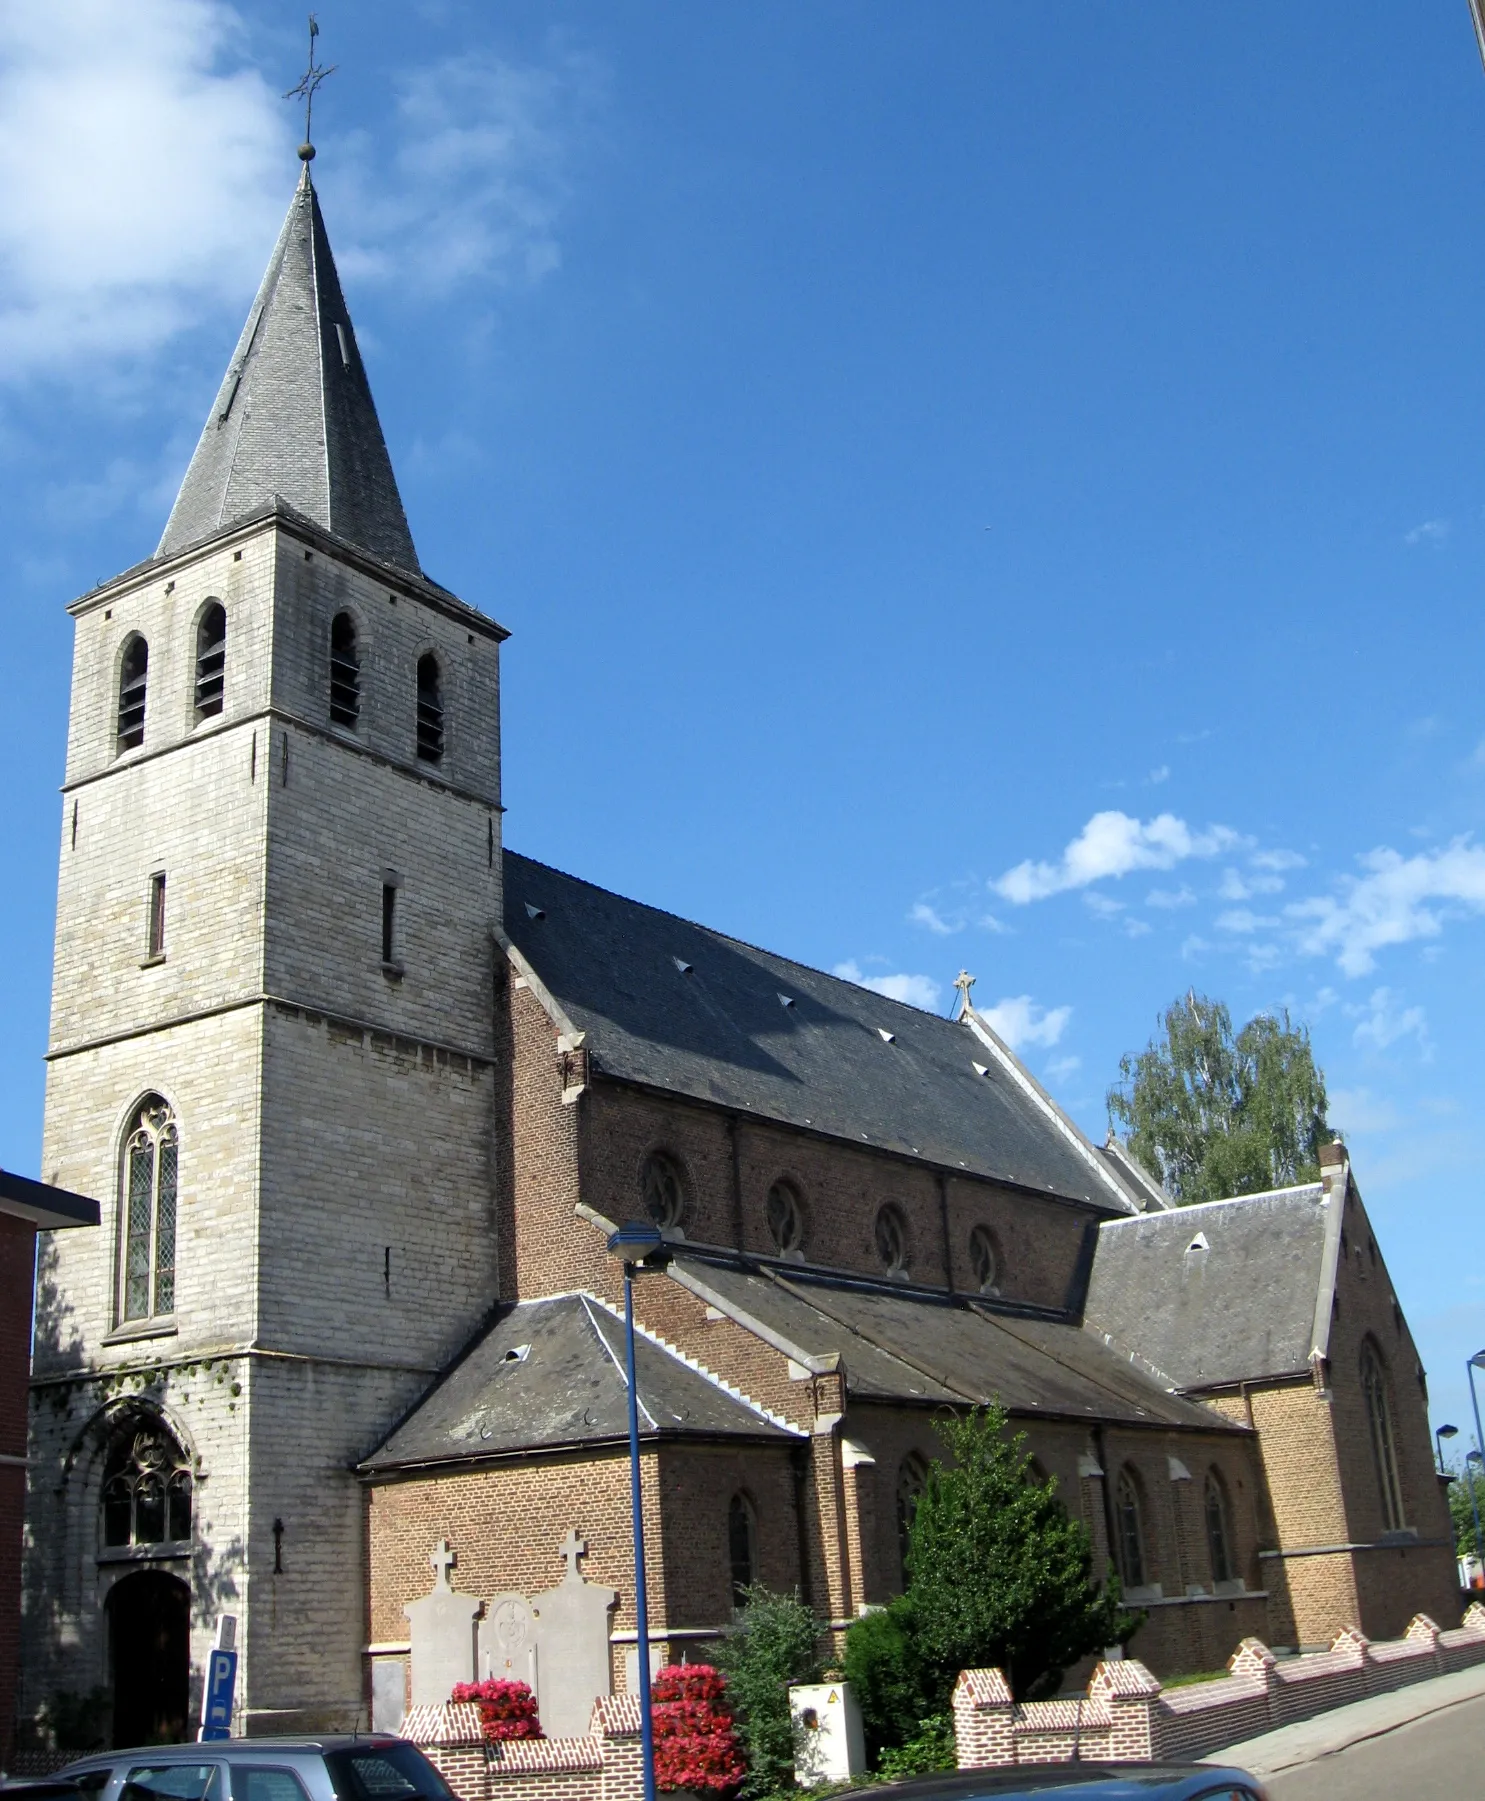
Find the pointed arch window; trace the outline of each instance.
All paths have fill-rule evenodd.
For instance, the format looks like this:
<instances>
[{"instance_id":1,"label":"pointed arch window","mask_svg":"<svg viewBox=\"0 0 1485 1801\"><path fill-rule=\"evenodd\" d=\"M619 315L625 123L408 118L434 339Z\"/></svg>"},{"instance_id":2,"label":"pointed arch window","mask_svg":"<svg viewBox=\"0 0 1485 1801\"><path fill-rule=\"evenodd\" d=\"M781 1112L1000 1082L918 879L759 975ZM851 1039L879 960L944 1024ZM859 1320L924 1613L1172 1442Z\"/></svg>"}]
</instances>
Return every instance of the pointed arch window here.
<instances>
[{"instance_id":1,"label":"pointed arch window","mask_svg":"<svg viewBox=\"0 0 1485 1801\"><path fill-rule=\"evenodd\" d=\"M756 1518L751 1503L745 1495L738 1493L731 1498L728 1511L728 1543L732 1602L735 1609L746 1605L749 1590L757 1580Z\"/></svg>"},{"instance_id":2,"label":"pointed arch window","mask_svg":"<svg viewBox=\"0 0 1485 1801\"><path fill-rule=\"evenodd\" d=\"M438 659L431 651L419 658L417 669L417 755L422 760L437 763L443 758L445 740L445 719L442 678Z\"/></svg>"},{"instance_id":3,"label":"pointed arch window","mask_svg":"<svg viewBox=\"0 0 1485 1801\"><path fill-rule=\"evenodd\" d=\"M353 729L358 725L361 700L360 663L357 628L353 614L342 612L334 617L331 625L329 710L332 723Z\"/></svg>"},{"instance_id":4,"label":"pointed arch window","mask_svg":"<svg viewBox=\"0 0 1485 1801\"><path fill-rule=\"evenodd\" d=\"M880 1208L876 1217L874 1236L877 1253L886 1272L892 1276L906 1276L908 1265L908 1235L906 1221L900 1209L891 1203Z\"/></svg>"},{"instance_id":5,"label":"pointed arch window","mask_svg":"<svg viewBox=\"0 0 1485 1801\"><path fill-rule=\"evenodd\" d=\"M1386 1369L1374 1345L1369 1340L1363 1347L1361 1359L1361 1379L1385 1530L1391 1532L1404 1530L1404 1516L1395 1449L1395 1437Z\"/></svg>"},{"instance_id":6,"label":"pointed arch window","mask_svg":"<svg viewBox=\"0 0 1485 1801\"><path fill-rule=\"evenodd\" d=\"M970 1234L969 1246L971 1266L978 1291L982 1293L997 1293L1000 1270L1000 1257L995 1238L990 1228L983 1223L975 1225Z\"/></svg>"},{"instance_id":7,"label":"pointed arch window","mask_svg":"<svg viewBox=\"0 0 1485 1801\"><path fill-rule=\"evenodd\" d=\"M663 1230L674 1230L681 1225L685 1209L685 1190L678 1164L664 1151L655 1151L646 1158L641 1174L641 1194L646 1211L653 1222Z\"/></svg>"},{"instance_id":8,"label":"pointed arch window","mask_svg":"<svg viewBox=\"0 0 1485 1801\"><path fill-rule=\"evenodd\" d=\"M130 635L124 647L120 668L117 721L117 749L119 753L142 746L144 742L148 667L148 644L138 633Z\"/></svg>"},{"instance_id":9,"label":"pointed arch window","mask_svg":"<svg viewBox=\"0 0 1485 1801\"><path fill-rule=\"evenodd\" d=\"M1215 1586L1233 1582L1237 1574L1234 1556L1228 1501L1225 1486L1219 1473L1213 1468L1206 1476L1204 1494L1204 1514L1212 1577Z\"/></svg>"},{"instance_id":10,"label":"pointed arch window","mask_svg":"<svg viewBox=\"0 0 1485 1801\"><path fill-rule=\"evenodd\" d=\"M797 1191L790 1181L781 1179L773 1184L768 1193L766 1205L767 1221L770 1235L777 1250L784 1255L801 1250L803 1239L803 1208Z\"/></svg>"},{"instance_id":11,"label":"pointed arch window","mask_svg":"<svg viewBox=\"0 0 1485 1801\"><path fill-rule=\"evenodd\" d=\"M926 1487L929 1473L927 1461L918 1452L909 1452L899 1467L896 1504L899 1557L902 1579L905 1586L908 1576L908 1558L911 1541L911 1530L918 1506Z\"/></svg>"},{"instance_id":12,"label":"pointed arch window","mask_svg":"<svg viewBox=\"0 0 1485 1801\"><path fill-rule=\"evenodd\" d=\"M195 692L195 713L198 720L222 714L224 703L225 667L227 632L226 609L215 600L206 606L201 615L197 631Z\"/></svg>"},{"instance_id":13,"label":"pointed arch window","mask_svg":"<svg viewBox=\"0 0 1485 1801\"><path fill-rule=\"evenodd\" d=\"M1126 1466L1119 1471L1115 1487L1116 1558L1122 1582L1126 1591L1144 1588L1147 1583L1142 1497L1137 1479L1130 1467Z\"/></svg>"},{"instance_id":14,"label":"pointed arch window","mask_svg":"<svg viewBox=\"0 0 1485 1801\"><path fill-rule=\"evenodd\" d=\"M176 1280L175 1259L178 1195L178 1131L168 1103L153 1094L136 1111L126 1138L123 1161L121 1206L122 1222L118 1315L126 1323L174 1313Z\"/></svg>"},{"instance_id":15,"label":"pointed arch window","mask_svg":"<svg viewBox=\"0 0 1485 1801\"><path fill-rule=\"evenodd\" d=\"M164 1426L134 1418L125 1424L112 1438L105 1463L101 1500L103 1546L108 1549L188 1543L192 1535L193 1482L189 1460Z\"/></svg>"}]
</instances>

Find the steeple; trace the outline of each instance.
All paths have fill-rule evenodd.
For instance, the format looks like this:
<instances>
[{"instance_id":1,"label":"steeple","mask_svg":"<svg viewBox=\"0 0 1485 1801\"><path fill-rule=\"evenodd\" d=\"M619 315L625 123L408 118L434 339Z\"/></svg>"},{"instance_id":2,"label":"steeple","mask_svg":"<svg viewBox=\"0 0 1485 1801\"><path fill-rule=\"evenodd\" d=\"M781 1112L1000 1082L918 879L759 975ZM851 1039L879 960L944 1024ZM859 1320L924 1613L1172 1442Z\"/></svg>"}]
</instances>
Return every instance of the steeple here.
<instances>
[{"instance_id":1,"label":"steeple","mask_svg":"<svg viewBox=\"0 0 1485 1801\"><path fill-rule=\"evenodd\" d=\"M272 503L276 498L363 551L413 573L421 571L348 313L307 161L259 291L171 512L156 555L169 555Z\"/></svg>"}]
</instances>

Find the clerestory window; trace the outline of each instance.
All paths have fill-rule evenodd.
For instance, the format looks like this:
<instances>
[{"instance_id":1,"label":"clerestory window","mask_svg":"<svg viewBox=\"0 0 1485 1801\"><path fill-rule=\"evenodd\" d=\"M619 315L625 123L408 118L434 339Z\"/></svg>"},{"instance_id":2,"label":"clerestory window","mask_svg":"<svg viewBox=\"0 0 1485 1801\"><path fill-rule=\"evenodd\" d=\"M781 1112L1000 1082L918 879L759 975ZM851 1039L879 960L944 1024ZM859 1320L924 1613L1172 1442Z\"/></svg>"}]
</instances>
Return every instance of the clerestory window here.
<instances>
[{"instance_id":1,"label":"clerestory window","mask_svg":"<svg viewBox=\"0 0 1485 1801\"><path fill-rule=\"evenodd\" d=\"M438 763L444 754L445 720L441 673L438 659L431 651L419 658L417 669L417 755L421 760Z\"/></svg>"},{"instance_id":2,"label":"clerestory window","mask_svg":"<svg viewBox=\"0 0 1485 1801\"><path fill-rule=\"evenodd\" d=\"M170 1434L159 1424L143 1424L136 1415L114 1436L105 1462L102 1492L102 1537L105 1548L189 1543L192 1535L192 1475L188 1459Z\"/></svg>"},{"instance_id":3,"label":"clerestory window","mask_svg":"<svg viewBox=\"0 0 1485 1801\"><path fill-rule=\"evenodd\" d=\"M892 1276L906 1276L908 1260L908 1238L906 1222L902 1213L895 1205L887 1204L880 1209L876 1217L874 1236L877 1253L885 1271Z\"/></svg>"},{"instance_id":4,"label":"clerestory window","mask_svg":"<svg viewBox=\"0 0 1485 1801\"><path fill-rule=\"evenodd\" d=\"M142 636L134 633L125 644L120 669L116 738L116 746L119 753L142 746L144 742L148 667L148 644Z\"/></svg>"},{"instance_id":5,"label":"clerestory window","mask_svg":"<svg viewBox=\"0 0 1485 1801\"><path fill-rule=\"evenodd\" d=\"M803 1239L803 1209L797 1192L791 1183L785 1180L779 1180L773 1184L767 1196L766 1209L768 1228L775 1247L782 1255L801 1250Z\"/></svg>"},{"instance_id":6,"label":"clerestory window","mask_svg":"<svg viewBox=\"0 0 1485 1801\"><path fill-rule=\"evenodd\" d=\"M1395 1437L1386 1371L1373 1344L1369 1342L1363 1346L1361 1361L1361 1379L1385 1531L1401 1531L1405 1523L1395 1449Z\"/></svg>"},{"instance_id":7,"label":"clerestory window","mask_svg":"<svg viewBox=\"0 0 1485 1801\"><path fill-rule=\"evenodd\" d=\"M976 1286L982 1294L996 1291L1000 1269L1000 1261L995 1239L989 1227L978 1223L971 1231L969 1242L970 1261Z\"/></svg>"},{"instance_id":8,"label":"clerestory window","mask_svg":"<svg viewBox=\"0 0 1485 1801\"><path fill-rule=\"evenodd\" d=\"M349 612L341 612L335 616L331 624L329 712L332 723L353 729L358 725L361 697L359 647L355 619Z\"/></svg>"},{"instance_id":9,"label":"clerestory window","mask_svg":"<svg viewBox=\"0 0 1485 1801\"><path fill-rule=\"evenodd\" d=\"M195 712L197 720L222 714L224 697L227 620L224 607L219 602L211 602L203 611L198 625L196 655Z\"/></svg>"},{"instance_id":10,"label":"clerestory window","mask_svg":"<svg viewBox=\"0 0 1485 1801\"><path fill-rule=\"evenodd\" d=\"M681 1225L685 1209L685 1191L679 1167L673 1159L664 1152L656 1151L646 1158L641 1175L641 1192L645 1209L654 1223L663 1230L673 1230Z\"/></svg>"},{"instance_id":11,"label":"clerestory window","mask_svg":"<svg viewBox=\"0 0 1485 1801\"><path fill-rule=\"evenodd\" d=\"M178 1198L178 1131L168 1104L158 1095L150 1095L137 1109L126 1138L122 1174L122 1222L118 1314L124 1323L173 1314L176 1291L175 1259Z\"/></svg>"}]
</instances>

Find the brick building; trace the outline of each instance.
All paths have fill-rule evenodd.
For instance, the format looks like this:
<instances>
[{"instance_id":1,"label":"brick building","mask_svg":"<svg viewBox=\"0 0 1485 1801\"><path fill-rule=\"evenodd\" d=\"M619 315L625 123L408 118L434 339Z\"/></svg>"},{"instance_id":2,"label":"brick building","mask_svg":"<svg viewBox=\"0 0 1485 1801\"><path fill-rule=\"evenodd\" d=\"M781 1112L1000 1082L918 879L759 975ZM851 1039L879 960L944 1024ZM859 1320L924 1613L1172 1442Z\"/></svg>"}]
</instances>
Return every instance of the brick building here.
<instances>
[{"instance_id":1,"label":"brick building","mask_svg":"<svg viewBox=\"0 0 1485 1801\"><path fill-rule=\"evenodd\" d=\"M1424 1398L1381 1264L1317 1263L1308 1320L1280 1307L1304 1354L1228 1359L1209 1381L1202 1338L1183 1314L1151 1349L1129 1296L1190 1288L1193 1227L1116 1148L1093 1148L972 1010L944 1021L541 866L502 848L498 625L426 577L417 560L307 169L156 554L77 601L43 1161L52 1180L104 1196L104 1231L52 1241L33 1366L22 1713L106 1686L118 1741L183 1732L218 1613L239 1615L241 1725L252 1732L351 1722L398 1686L409 1601L427 1591L429 1546L448 1537L467 1593L541 1585L569 1528L588 1539L586 1575L617 1590L612 1680L624 1688L636 1652L610 1222L649 1212L677 1255L640 1289L652 1635L671 1650L715 1634L748 1577L805 1593L828 1630L901 1585L901 1539L943 1409L998 1396L1149 1616L1136 1648L1155 1668L1212 1667L1246 1632L1296 1643L1331 1618L1390 1624L1398 1607L1456 1617L1445 1510L1427 1462ZM1348 1171L1318 1192L1225 1204L1250 1247L1271 1217L1319 1219L1321 1247L1369 1238ZM1211 1251L1201 1268L1207 1306L1229 1310L1277 1265ZM1332 1472L1331 1513L1305 1510L1315 1460Z\"/></svg>"}]
</instances>

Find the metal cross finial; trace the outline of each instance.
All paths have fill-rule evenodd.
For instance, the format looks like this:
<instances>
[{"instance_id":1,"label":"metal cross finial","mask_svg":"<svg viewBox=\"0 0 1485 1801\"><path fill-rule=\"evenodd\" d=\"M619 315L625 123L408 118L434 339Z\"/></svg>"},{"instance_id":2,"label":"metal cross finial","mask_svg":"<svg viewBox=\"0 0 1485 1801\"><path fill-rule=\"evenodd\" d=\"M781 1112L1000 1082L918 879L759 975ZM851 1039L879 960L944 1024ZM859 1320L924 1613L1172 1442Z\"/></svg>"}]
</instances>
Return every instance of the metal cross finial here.
<instances>
[{"instance_id":1,"label":"metal cross finial","mask_svg":"<svg viewBox=\"0 0 1485 1801\"><path fill-rule=\"evenodd\" d=\"M304 140L299 149L299 158L306 163L314 159L315 151L311 138L311 122L313 97L319 85L335 71L336 66L317 65L315 58L315 42L319 34L319 28L315 16L312 12L309 16L309 45L308 68L298 84L285 93L284 98L304 98L306 119Z\"/></svg>"},{"instance_id":2,"label":"metal cross finial","mask_svg":"<svg viewBox=\"0 0 1485 1801\"><path fill-rule=\"evenodd\" d=\"M577 1533L575 1529L570 1528L565 1541L559 1548L559 1554L567 1561L567 1573L564 1580L581 1580L577 1566L578 1558L586 1554L586 1543Z\"/></svg>"},{"instance_id":3,"label":"metal cross finial","mask_svg":"<svg viewBox=\"0 0 1485 1801\"><path fill-rule=\"evenodd\" d=\"M961 993L962 1003L959 1017L963 1018L971 1009L971 991L977 978L962 968L953 985Z\"/></svg>"}]
</instances>

